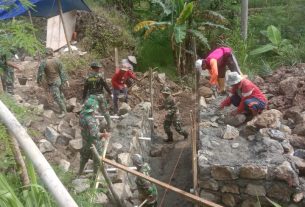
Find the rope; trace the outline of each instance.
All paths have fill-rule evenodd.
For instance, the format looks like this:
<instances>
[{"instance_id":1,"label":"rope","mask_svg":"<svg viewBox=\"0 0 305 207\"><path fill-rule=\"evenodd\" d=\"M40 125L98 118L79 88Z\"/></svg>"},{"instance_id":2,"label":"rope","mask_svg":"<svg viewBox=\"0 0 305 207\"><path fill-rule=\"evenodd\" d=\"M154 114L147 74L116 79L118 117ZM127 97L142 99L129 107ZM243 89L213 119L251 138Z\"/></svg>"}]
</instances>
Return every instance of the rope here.
<instances>
[{"instance_id":1,"label":"rope","mask_svg":"<svg viewBox=\"0 0 305 207\"><path fill-rule=\"evenodd\" d=\"M172 173L168 183L170 186L171 182L171 181L174 175L179 162L181 158L181 156L185 148L185 145L181 150L181 151L178 158L175 166ZM163 202L168 190L167 188L164 193L161 201L159 206L157 207L162 207Z\"/></svg>"}]
</instances>

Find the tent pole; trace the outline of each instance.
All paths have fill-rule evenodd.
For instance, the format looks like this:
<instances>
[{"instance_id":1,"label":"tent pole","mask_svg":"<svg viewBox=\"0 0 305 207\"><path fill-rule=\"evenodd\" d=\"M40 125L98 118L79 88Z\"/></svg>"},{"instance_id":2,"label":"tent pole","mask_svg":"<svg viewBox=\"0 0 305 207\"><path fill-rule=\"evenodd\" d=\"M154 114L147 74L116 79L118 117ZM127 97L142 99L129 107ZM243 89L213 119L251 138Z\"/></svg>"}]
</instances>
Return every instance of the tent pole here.
<instances>
[{"instance_id":1,"label":"tent pole","mask_svg":"<svg viewBox=\"0 0 305 207\"><path fill-rule=\"evenodd\" d=\"M65 37L68 47L70 54L72 51L71 46L67 35L67 31L66 29L64 20L63 15L61 0L57 0L58 5L58 9L61 20L63 26Z\"/></svg>"}]
</instances>

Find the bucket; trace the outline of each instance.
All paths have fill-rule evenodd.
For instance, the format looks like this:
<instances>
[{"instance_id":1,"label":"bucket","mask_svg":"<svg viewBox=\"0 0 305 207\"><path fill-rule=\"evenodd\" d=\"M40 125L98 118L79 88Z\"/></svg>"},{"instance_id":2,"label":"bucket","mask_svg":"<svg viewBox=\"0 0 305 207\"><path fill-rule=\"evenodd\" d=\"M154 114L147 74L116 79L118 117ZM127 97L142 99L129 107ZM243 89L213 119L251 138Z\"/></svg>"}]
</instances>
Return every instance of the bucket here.
<instances>
[{"instance_id":1,"label":"bucket","mask_svg":"<svg viewBox=\"0 0 305 207\"><path fill-rule=\"evenodd\" d=\"M28 79L25 77L18 77L18 81L20 85L26 85L26 83Z\"/></svg>"}]
</instances>

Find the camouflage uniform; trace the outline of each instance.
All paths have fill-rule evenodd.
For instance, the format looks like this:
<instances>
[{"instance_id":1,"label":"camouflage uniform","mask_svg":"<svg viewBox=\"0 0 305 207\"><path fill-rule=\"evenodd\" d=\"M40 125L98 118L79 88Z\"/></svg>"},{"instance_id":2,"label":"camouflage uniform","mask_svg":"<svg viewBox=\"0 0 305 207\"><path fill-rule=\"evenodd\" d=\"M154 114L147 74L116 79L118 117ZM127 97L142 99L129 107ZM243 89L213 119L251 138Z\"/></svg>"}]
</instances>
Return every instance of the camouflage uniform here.
<instances>
[{"instance_id":1,"label":"camouflage uniform","mask_svg":"<svg viewBox=\"0 0 305 207\"><path fill-rule=\"evenodd\" d=\"M59 60L55 59L48 59L43 61L42 61L39 67L38 73L37 76L37 84L41 83L43 75L45 72L47 82L50 90L55 101L59 106L61 110L61 113L67 113L66 108L64 95L62 91L62 85L67 81L67 77L63 69L63 65L62 64Z\"/></svg>"},{"instance_id":2,"label":"camouflage uniform","mask_svg":"<svg viewBox=\"0 0 305 207\"><path fill-rule=\"evenodd\" d=\"M93 97L98 101L99 105L99 112L105 117L107 124L107 129L110 130L111 128L111 121L108 109L108 106L106 98L105 98L103 89L105 88L105 89L111 96L111 91L109 87L104 79L104 77L102 73L91 71L88 75L85 81L83 95L83 101L84 101L89 97Z\"/></svg>"},{"instance_id":3,"label":"camouflage uniform","mask_svg":"<svg viewBox=\"0 0 305 207\"><path fill-rule=\"evenodd\" d=\"M14 94L14 90L13 92L14 86L14 69L6 64L7 59L5 55L0 59L0 68L1 78L3 89L3 91L12 94Z\"/></svg>"},{"instance_id":4,"label":"camouflage uniform","mask_svg":"<svg viewBox=\"0 0 305 207\"><path fill-rule=\"evenodd\" d=\"M158 194L156 186L150 182L141 177L137 177L135 181L137 185L139 193L139 198L141 202L142 202L147 199L149 199L148 200L144 206L147 207L157 207L157 198ZM150 176L149 174L151 170L149 165L147 164L149 163L144 163L138 171L148 176Z\"/></svg>"},{"instance_id":5,"label":"camouflage uniform","mask_svg":"<svg viewBox=\"0 0 305 207\"><path fill-rule=\"evenodd\" d=\"M178 114L178 110L174 99L172 95L171 97L170 90L168 89L166 89L161 92L164 94L168 94L164 101L164 105L163 107L167 112L163 125L165 131L168 137L168 140L166 141L173 141L173 134L170 128L173 123L175 129L179 134L183 135L185 139L188 137L188 133L184 130L183 130L181 126L181 122L180 118Z\"/></svg>"},{"instance_id":6,"label":"camouflage uniform","mask_svg":"<svg viewBox=\"0 0 305 207\"><path fill-rule=\"evenodd\" d=\"M99 154L102 154L103 148L103 143L100 139L99 126L97 121L95 117L94 116L94 112L96 112L98 108L98 102L93 98L89 98L80 113L80 118L79 122L82 129L81 128L81 133L83 142L83 146L80 152L81 157L80 162L80 166L79 173L80 175L83 171L86 164L90 158L93 158L94 164L94 173L96 173L98 169L99 165L99 161L92 153L91 147L93 143L94 144Z\"/></svg>"}]
</instances>

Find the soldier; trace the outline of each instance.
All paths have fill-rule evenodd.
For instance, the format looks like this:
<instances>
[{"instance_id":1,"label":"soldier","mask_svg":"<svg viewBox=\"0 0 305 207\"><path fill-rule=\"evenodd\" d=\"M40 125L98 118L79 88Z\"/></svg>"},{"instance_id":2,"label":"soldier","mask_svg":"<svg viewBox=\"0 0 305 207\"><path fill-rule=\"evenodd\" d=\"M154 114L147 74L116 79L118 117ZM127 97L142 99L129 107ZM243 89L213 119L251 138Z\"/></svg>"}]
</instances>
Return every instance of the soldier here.
<instances>
[{"instance_id":1,"label":"soldier","mask_svg":"<svg viewBox=\"0 0 305 207\"><path fill-rule=\"evenodd\" d=\"M1 77L3 89L3 91L13 95L14 93L13 88L14 90L14 68L18 70L20 70L19 66L18 66L10 61L7 60L7 55L2 55L0 61L0 67Z\"/></svg>"},{"instance_id":2,"label":"soldier","mask_svg":"<svg viewBox=\"0 0 305 207\"><path fill-rule=\"evenodd\" d=\"M111 121L110 116L108 110L107 111L108 105L106 99L104 95L104 87L110 97L111 95L111 91L104 78L104 74L100 73L100 69L102 69L102 65L96 62L94 62L90 64L92 71L90 72L86 78L84 86L83 97L83 103L89 96L93 96L98 101L99 105L99 110L104 117L105 117L107 124L107 130L110 131L111 127Z\"/></svg>"},{"instance_id":3,"label":"soldier","mask_svg":"<svg viewBox=\"0 0 305 207\"><path fill-rule=\"evenodd\" d=\"M47 82L54 99L59 106L61 111L59 116L60 118L64 117L67 112L65 103L65 99L64 95L62 91L62 87L65 86L69 87L69 83L67 80L67 76L64 71L62 63L57 59L53 57L53 51L51 48L47 48L46 54L47 58L47 59L43 60L40 65L39 68L37 76L37 82L40 86L42 79L43 75L45 72Z\"/></svg>"},{"instance_id":4,"label":"soldier","mask_svg":"<svg viewBox=\"0 0 305 207\"><path fill-rule=\"evenodd\" d=\"M99 161L92 153L91 147L93 143L94 144L99 154L102 154L103 148L103 143L101 139L105 139L109 138L110 135L107 133L100 133L99 130L99 126L97 121L95 117L94 116L95 112L97 112L98 108L98 101L93 97L89 97L80 113L80 118L79 122L82 129L81 128L81 133L83 142L83 146L80 152L81 157L80 161L79 176L83 171L86 164L90 158L93 158L94 164L94 173L96 173L98 169L99 165Z\"/></svg>"},{"instance_id":5,"label":"soldier","mask_svg":"<svg viewBox=\"0 0 305 207\"><path fill-rule=\"evenodd\" d=\"M180 134L184 136L184 140L188 138L188 132L182 129L178 110L174 99L172 95L171 94L171 90L167 87L165 87L161 92L163 95L165 99L164 101L164 105L160 108L164 108L167 112L163 125L168 138L168 139L164 141L169 142L173 142L173 134L170 128L173 123L174 126L176 131Z\"/></svg>"},{"instance_id":6,"label":"soldier","mask_svg":"<svg viewBox=\"0 0 305 207\"><path fill-rule=\"evenodd\" d=\"M139 192L139 199L142 203L146 200L147 200L145 204L143 205L146 207L157 207L157 198L158 194L156 186L150 182L141 177L137 177L135 181ZM132 157L133 164L137 167L137 171L142 173L148 176L150 176L149 174L151 170L149 164L144 162L143 157L139 154L134 154Z\"/></svg>"}]
</instances>

